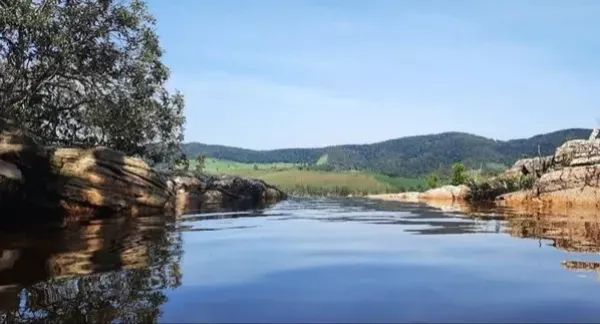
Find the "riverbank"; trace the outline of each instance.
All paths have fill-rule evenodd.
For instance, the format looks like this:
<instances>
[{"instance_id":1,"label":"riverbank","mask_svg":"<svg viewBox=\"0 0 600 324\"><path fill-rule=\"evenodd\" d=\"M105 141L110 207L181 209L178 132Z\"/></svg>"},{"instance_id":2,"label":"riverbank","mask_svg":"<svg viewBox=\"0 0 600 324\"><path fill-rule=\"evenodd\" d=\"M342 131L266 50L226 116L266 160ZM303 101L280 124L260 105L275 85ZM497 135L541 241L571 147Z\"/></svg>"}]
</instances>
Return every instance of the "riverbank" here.
<instances>
[{"instance_id":1,"label":"riverbank","mask_svg":"<svg viewBox=\"0 0 600 324\"><path fill-rule=\"evenodd\" d=\"M216 176L183 172L171 173L162 173L152 169L143 159L127 156L120 152L103 147L96 147L87 149L67 147L45 147L38 144L34 137L21 129L13 122L0 119L0 205L4 223L56 222L81 221L122 216L131 217L154 215L178 215L191 212L216 210L222 208L250 208L276 202L287 197L283 192L263 181L232 176Z\"/></svg>"},{"instance_id":2,"label":"riverbank","mask_svg":"<svg viewBox=\"0 0 600 324\"><path fill-rule=\"evenodd\" d=\"M558 147L553 156L523 159L516 162L512 167L496 177L477 181L469 181L469 185L460 187L446 186L421 193L414 192L382 195L368 195L373 199L406 201L432 201L436 200L459 201L464 201L475 204L483 202L488 203L493 203L500 206L517 207L527 206L543 208L562 207L579 207L600 209L600 139L596 139L595 131L588 140L571 140Z\"/></svg>"}]
</instances>

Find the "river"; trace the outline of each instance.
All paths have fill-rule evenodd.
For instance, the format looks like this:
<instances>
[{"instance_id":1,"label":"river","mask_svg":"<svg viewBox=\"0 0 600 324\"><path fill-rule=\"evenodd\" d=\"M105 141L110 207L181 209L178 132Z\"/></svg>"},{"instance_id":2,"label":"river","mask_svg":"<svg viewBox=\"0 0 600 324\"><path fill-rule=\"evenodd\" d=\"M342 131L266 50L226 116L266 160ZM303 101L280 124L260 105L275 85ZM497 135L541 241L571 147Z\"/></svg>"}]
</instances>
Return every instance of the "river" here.
<instances>
[{"instance_id":1,"label":"river","mask_svg":"<svg viewBox=\"0 0 600 324\"><path fill-rule=\"evenodd\" d=\"M460 210L442 210L422 204L372 201L359 199L298 199L294 198L264 210L248 212L227 212L186 216L175 221L162 217L96 221L84 226L62 229L38 227L19 232L0 233L0 322L199 322L278 322L282 323L333 322L545 322L600 322L600 283L599 276L600 222L595 216L565 215L518 215L503 211L484 211L476 215Z\"/></svg>"}]
</instances>

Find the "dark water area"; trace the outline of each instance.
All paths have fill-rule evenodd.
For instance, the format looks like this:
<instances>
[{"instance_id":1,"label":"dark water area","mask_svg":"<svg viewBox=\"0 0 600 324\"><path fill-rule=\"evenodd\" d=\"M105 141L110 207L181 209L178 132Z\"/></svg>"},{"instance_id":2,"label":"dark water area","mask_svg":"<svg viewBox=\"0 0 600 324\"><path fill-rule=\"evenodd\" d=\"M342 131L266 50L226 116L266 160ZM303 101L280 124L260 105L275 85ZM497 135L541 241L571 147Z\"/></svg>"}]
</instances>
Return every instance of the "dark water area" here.
<instances>
[{"instance_id":1,"label":"dark water area","mask_svg":"<svg viewBox=\"0 0 600 324\"><path fill-rule=\"evenodd\" d=\"M395 322L563 322L567 323L600 322L600 218L594 215L527 215L495 210L479 210L477 214L463 210L443 210L419 204L367 201L358 199L292 199L263 210L248 212L227 212L185 216L177 220L161 217L96 221L84 226L61 229L40 227L26 231L5 231L0 234L0 322L15 323L54 322L159 322L163 323L200 322L220 323Z\"/></svg>"}]
</instances>

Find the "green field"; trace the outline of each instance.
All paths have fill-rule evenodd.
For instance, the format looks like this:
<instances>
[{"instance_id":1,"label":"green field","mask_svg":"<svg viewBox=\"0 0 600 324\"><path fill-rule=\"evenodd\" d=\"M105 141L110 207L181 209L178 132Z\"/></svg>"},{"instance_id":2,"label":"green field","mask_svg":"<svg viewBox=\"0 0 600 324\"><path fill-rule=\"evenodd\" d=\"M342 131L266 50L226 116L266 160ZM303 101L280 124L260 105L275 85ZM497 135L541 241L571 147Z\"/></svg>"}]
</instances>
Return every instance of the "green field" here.
<instances>
[{"instance_id":1,"label":"green field","mask_svg":"<svg viewBox=\"0 0 600 324\"><path fill-rule=\"evenodd\" d=\"M426 187L424 179L404 178L396 178L383 175L356 171L339 172L310 170L301 165L286 163L251 164L210 158L206 158L204 171L213 174L228 174L261 179L268 183L276 186L290 194L297 195L361 195L381 193L391 193L403 191L421 190ZM195 167L197 161L190 161L191 168Z\"/></svg>"}]
</instances>

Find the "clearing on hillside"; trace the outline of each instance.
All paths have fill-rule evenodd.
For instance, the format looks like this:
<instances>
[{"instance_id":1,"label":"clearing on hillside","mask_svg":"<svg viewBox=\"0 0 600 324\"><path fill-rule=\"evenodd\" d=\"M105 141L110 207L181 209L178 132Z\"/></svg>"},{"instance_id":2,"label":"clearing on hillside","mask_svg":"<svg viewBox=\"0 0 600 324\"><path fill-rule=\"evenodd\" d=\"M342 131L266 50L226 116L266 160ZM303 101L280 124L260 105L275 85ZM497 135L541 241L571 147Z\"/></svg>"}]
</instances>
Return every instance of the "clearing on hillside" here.
<instances>
[{"instance_id":1,"label":"clearing on hillside","mask_svg":"<svg viewBox=\"0 0 600 324\"><path fill-rule=\"evenodd\" d=\"M324 165L328 164L328 154L324 154L317 160L316 164L317 166Z\"/></svg>"}]
</instances>

